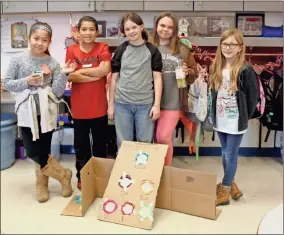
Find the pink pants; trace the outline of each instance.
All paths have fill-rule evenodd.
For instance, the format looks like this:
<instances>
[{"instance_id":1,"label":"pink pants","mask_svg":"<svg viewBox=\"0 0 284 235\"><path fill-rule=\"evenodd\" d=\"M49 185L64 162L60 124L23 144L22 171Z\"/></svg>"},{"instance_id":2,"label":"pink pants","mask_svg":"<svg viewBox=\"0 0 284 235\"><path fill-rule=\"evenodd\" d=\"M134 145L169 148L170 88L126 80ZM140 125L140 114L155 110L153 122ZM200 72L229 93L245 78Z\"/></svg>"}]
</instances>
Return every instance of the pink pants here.
<instances>
[{"instance_id":1,"label":"pink pants","mask_svg":"<svg viewBox=\"0 0 284 235\"><path fill-rule=\"evenodd\" d=\"M166 144L169 146L165 160L165 166L170 166L172 162L173 154L173 134L180 117L180 111L178 110L172 110L168 111L161 111L160 113L160 117L157 122L156 131L156 139L157 143L162 144Z\"/></svg>"}]
</instances>

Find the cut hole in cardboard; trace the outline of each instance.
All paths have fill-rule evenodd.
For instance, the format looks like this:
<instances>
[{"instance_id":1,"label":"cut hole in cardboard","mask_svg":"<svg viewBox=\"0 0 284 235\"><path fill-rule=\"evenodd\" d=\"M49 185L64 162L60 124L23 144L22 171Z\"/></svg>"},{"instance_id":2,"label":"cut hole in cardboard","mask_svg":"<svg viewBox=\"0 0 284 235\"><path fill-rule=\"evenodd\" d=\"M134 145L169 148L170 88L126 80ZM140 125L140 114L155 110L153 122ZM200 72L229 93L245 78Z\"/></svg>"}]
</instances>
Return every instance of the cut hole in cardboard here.
<instances>
[{"instance_id":1,"label":"cut hole in cardboard","mask_svg":"<svg viewBox=\"0 0 284 235\"><path fill-rule=\"evenodd\" d=\"M147 195L149 195L154 189L154 183L152 181L148 180L143 180L141 183L141 190L142 194Z\"/></svg>"},{"instance_id":2,"label":"cut hole in cardboard","mask_svg":"<svg viewBox=\"0 0 284 235\"><path fill-rule=\"evenodd\" d=\"M146 166L146 163L147 165L149 159L149 155L146 153L141 151L139 152L138 152L135 158L135 165L139 167Z\"/></svg>"},{"instance_id":3,"label":"cut hole in cardboard","mask_svg":"<svg viewBox=\"0 0 284 235\"><path fill-rule=\"evenodd\" d=\"M129 215L135 214L135 210L133 209L135 209L135 205L133 203L129 202L125 202L121 207L121 211L122 215L131 216Z\"/></svg>"},{"instance_id":4,"label":"cut hole in cardboard","mask_svg":"<svg viewBox=\"0 0 284 235\"><path fill-rule=\"evenodd\" d=\"M143 221L147 219L151 221L153 221L153 205L152 203L148 204L143 202L142 200L140 203L140 208L138 213L140 221Z\"/></svg>"},{"instance_id":5,"label":"cut hole in cardboard","mask_svg":"<svg viewBox=\"0 0 284 235\"><path fill-rule=\"evenodd\" d=\"M122 176L121 176L119 181L118 184L121 188L123 188L124 191L127 191L130 186L134 183L136 182L130 177L132 176L128 175L124 172Z\"/></svg>"},{"instance_id":6,"label":"cut hole in cardboard","mask_svg":"<svg viewBox=\"0 0 284 235\"><path fill-rule=\"evenodd\" d=\"M117 209L118 208L118 204L113 200L106 200L103 205L103 210L106 214L110 214L114 213Z\"/></svg>"}]
</instances>

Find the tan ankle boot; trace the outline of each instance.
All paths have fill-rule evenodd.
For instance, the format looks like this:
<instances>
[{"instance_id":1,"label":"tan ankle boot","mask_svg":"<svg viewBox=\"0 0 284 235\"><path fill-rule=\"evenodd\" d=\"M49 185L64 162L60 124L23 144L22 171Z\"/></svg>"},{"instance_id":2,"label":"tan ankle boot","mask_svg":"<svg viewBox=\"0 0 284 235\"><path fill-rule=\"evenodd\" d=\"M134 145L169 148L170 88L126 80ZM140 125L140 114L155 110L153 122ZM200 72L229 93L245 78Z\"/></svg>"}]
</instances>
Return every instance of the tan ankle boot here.
<instances>
[{"instance_id":1,"label":"tan ankle boot","mask_svg":"<svg viewBox=\"0 0 284 235\"><path fill-rule=\"evenodd\" d=\"M223 205L228 205L230 202L229 196L230 194L230 188L232 187L226 186L225 186L221 184L218 189L216 202L216 206Z\"/></svg>"},{"instance_id":2,"label":"tan ankle boot","mask_svg":"<svg viewBox=\"0 0 284 235\"><path fill-rule=\"evenodd\" d=\"M39 165L37 163L35 167L36 171L36 195L37 201L41 203L45 202L49 200L48 182L49 177L43 174L41 170Z\"/></svg>"},{"instance_id":3,"label":"tan ankle boot","mask_svg":"<svg viewBox=\"0 0 284 235\"><path fill-rule=\"evenodd\" d=\"M236 183L234 182L236 181L233 181L231 187L230 193L233 200L238 200L241 196L242 198L243 194L239 189Z\"/></svg>"},{"instance_id":4,"label":"tan ankle boot","mask_svg":"<svg viewBox=\"0 0 284 235\"><path fill-rule=\"evenodd\" d=\"M45 175L53 178L57 180L61 183L62 190L61 193L63 197L67 197L71 196L73 191L72 188L71 184L72 172L70 169L67 169L63 168L57 160L51 156L49 156L48 163L42 170L42 171Z\"/></svg>"},{"instance_id":5,"label":"tan ankle boot","mask_svg":"<svg viewBox=\"0 0 284 235\"><path fill-rule=\"evenodd\" d=\"M216 187L216 195L218 195L218 193L221 189L221 187L222 183L218 183Z\"/></svg>"}]
</instances>

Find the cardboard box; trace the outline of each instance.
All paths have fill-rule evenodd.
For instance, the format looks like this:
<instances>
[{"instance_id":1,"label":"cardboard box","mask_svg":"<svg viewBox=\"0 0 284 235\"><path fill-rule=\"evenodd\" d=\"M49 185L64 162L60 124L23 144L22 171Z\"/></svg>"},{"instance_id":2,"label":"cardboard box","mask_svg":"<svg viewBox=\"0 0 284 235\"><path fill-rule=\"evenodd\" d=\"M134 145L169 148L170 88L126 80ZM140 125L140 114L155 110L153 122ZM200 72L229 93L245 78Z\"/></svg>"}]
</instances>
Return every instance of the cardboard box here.
<instances>
[{"instance_id":1,"label":"cardboard box","mask_svg":"<svg viewBox=\"0 0 284 235\"><path fill-rule=\"evenodd\" d=\"M215 204L216 198L216 190L217 176L213 174L171 167L164 167L157 196L156 204L156 208L165 209L205 218L215 220L221 212L221 210L216 208ZM115 161L112 159L97 158L93 157L88 162L81 171L81 182L82 184L81 197L75 196L64 209L61 215L65 215L83 217L96 198L102 198L107 187Z\"/></svg>"},{"instance_id":2,"label":"cardboard box","mask_svg":"<svg viewBox=\"0 0 284 235\"><path fill-rule=\"evenodd\" d=\"M164 166L163 172L159 189L158 191L156 207L158 208L165 209L201 217L210 219L214 220L218 217L222 210L216 208L216 188L217 176L213 174L172 167L168 167Z\"/></svg>"}]
</instances>

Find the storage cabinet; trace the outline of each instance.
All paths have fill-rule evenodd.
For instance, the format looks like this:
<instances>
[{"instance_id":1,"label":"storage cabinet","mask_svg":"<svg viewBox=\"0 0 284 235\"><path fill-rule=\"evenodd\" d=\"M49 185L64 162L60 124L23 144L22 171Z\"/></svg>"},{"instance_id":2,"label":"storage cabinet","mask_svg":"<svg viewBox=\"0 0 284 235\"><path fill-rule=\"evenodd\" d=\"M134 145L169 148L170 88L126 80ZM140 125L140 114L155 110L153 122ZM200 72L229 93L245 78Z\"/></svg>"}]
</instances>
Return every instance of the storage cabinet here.
<instances>
[{"instance_id":1,"label":"storage cabinet","mask_svg":"<svg viewBox=\"0 0 284 235\"><path fill-rule=\"evenodd\" d=\"M232 11L234 12L237 11L243 11L243 2L241 1L209 1L205 0L207 1L194 1L194 11L219 11L217 12L224 11L228 12Z\"/></svg>"},{"instance_id":2,"label":"storage cabinet","mask_svg":"<svg viewBox=\"0 0 284 235\"><path fill-rule=\"evenodd\" d=\"M174 1L170 0L164 1L166 0L161 1L161 0L160 1L154 0L156 1L151 0L148 0L144 1L144 10L147 11L193 11L193 1Z\"/></svg>"},{"instance_id":3,"label":"storage cabinet","mask_svg":"<svg viewBox=\"0 0 284 235\"><path fill-rule=\"evenodd\" d=\"M256 11L273 12L283 12L284 6L284 2L282 1L245 1L244 4L244 11Z\"/></svg>"},{"instance_id":4,"label":"storage cabinet","mask_svg":"<svg viewBox=\"0 0 284 235\"><path fill-rule=\"evenodd\" d=\"M8 1L2 2L2 13L29 13L47 12L47 1L39 1L32 0L28 1Z\"/></svg>"},{"instance_id":5,"label":"storage cabinet","mask_svg":"<svg viewBox=\"0 0 284 235\"><path fill-rule=\"evenodd\" d=\"M138 0L126 0L122 1L120 0L116 0L108 1L110 0L106 0L104 1L96 1L96 10L99 11L143 11L143 2L142 0L136 1Z\"/></svg>"},{"instance_id":6,"label":"storage cabinet","mask_svg":"<svg viewBox=\"0 0 284 235\"><path fill-rule=\"evenodd\" d=\"M58 1L52 2L54 1L48 1L48 11L51 12L76 12L76 11L80 12L84 12L95 11L95 2L93 1L75 1L77 2L71 1Z\"/></svg>"}]
</instances>

